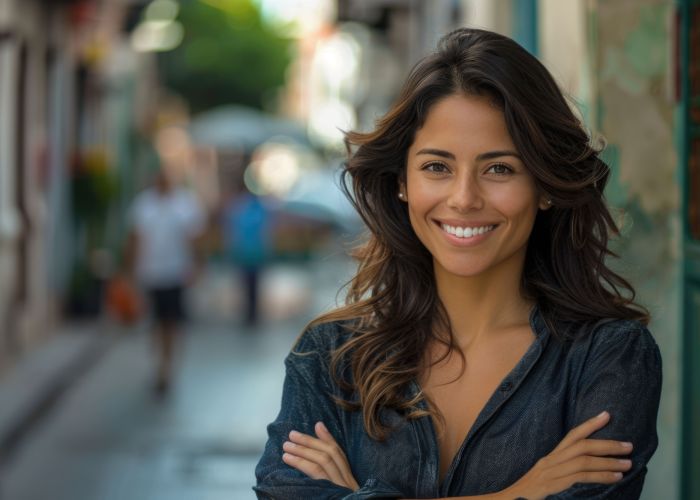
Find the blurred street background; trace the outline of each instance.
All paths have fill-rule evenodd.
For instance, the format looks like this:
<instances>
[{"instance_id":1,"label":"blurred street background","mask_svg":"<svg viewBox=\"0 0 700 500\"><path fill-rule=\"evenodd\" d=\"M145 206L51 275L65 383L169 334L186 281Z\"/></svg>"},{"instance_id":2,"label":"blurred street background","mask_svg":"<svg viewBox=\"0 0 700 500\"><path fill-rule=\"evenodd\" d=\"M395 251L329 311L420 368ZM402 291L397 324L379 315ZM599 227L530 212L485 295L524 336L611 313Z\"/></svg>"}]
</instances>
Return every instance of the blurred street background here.
<instances>
[{"instance_id":1,"label":"blurred street background","mask_svg":"<svg viewBox=\"0 0 700 500\"><path fill-rule=\"evenodd\" d=\"M614 172L606 194L624 234L612 244L622 258L614 265L631 281L653 316L652 331L663 353L664 383L659 420L659 448L649 467L643 499L700 499L700 205L700 0L0 0L0 500L252 499L253 470L266 440L266 427L279 410L285 356L307 322L343 300L342 287L355 271L349 252L362 239L363 227L342 192L343 130L366 130L389 108L407 71L444 33L463 25L481 27L509 35L542 60L559 82L594 137L607 140L605 155ZM139 229L141 241L166 230L158 224L149 226L144 194L152 192L161 175L192 200L192 266L184 296L189 318L178 333L171 377L164 386L156 370L159 349L146 296L136 285L132 240Z\"/></svg>"}]
</instances>

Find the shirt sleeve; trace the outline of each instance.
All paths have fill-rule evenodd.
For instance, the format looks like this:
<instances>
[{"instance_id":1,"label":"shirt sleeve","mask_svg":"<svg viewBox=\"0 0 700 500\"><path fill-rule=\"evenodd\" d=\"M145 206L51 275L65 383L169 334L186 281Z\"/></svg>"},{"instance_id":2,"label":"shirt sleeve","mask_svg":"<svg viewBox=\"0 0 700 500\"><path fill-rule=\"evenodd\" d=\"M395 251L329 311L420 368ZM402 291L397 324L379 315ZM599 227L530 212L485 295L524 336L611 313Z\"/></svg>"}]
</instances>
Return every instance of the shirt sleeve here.
<instances>
[{"instance_id":1,"label":"shirt sleeve","mask_svg":"<svg viewBox=\"0 0 700 500\"><path fill-rule=\"evenodd\" d=\"M589 437L595 439L608 439L633 442L633 452L629 457L632 461L632 466L618 482L609 485L580 483L560 493L547 498L560 500L577 498L626 500L639 498L647 469L647 463L655 451L658 443L656 425L662 379L661 360L658 348L649 331L640 324L635 323L633 327L605 329L596 335L582 373L575 405L575 426L607 409L612 417L606 426Z\"/></svg>"},{"instance_id":2,"label":"shirt sleeve","mask_svg":"<svg viewBox=\"0 0 700 500\"><path fill-rule=\"evenodd\" d=\"M328 341L322 338L327 332L322 327L305 332L296 346L285 360L286 371L280 412L275 420L268 427L268 438L263 455L256 468L257 483L254 489L259 499L283 499L326 500L333 499L354 500L406 498L401 492L380 480L371 478L366 480L360 489L353 491L326 480L315 480L282 462L282 447L292 429L314 436L314 424L322 420L342 449L346 449L346 438L340 409L333 399L333 395L339 395L338 389L331 382L328 366L329 354Z\"/></svg>"}]
</instances>

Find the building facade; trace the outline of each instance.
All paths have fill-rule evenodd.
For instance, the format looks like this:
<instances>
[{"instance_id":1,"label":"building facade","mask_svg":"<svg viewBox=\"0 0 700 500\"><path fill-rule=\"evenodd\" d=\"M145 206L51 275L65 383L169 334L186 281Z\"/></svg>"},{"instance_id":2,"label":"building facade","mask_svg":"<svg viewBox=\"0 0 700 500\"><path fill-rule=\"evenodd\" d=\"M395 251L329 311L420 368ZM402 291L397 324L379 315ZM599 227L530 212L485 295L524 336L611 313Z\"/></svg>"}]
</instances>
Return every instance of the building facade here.
<instances>
[{"instance_id":1,"label":"building facade","mask_svg":"<svg viewBox=\"0 0 700 500\"><path fill-rule=\"evenodd\" d=\"M0 362L6 367L20 353L40 341L51 314L51 302L47 280L49 275L48 256L52 234L50 206L58 203L67 168L59 150L65 147L63 134L69 132L74 117L63 108L67 105L62 88L71 75L67 68L71 65L64 19L64 6L52 6L36 1L1 0L0 5L0 134L0 326Z\"/></svg>"},{"instance_id":2,"label":"building facade","mask_svg":"<svg viewBox=\"0 0 700 500\"><path fill-rule=\"evenodd\" d=\"M14 361L49 338L66 307L81 313L94 311L102 298L92 279L109 266L101 247L116 247L123 232L123 221L104 212L99 220L89 220L78 212L95 208L77 206L78 190L88 188L91 197L109 183L112 198L103 200L115 213L131 194L131 176L138 127L147 127L149 111L157 105L150 89L155 89L153 63L131 49L125 27L131 10L140 7L138 2L116 2L96 0L0 0L0 376Z\"/></svg>"}]
</instances>

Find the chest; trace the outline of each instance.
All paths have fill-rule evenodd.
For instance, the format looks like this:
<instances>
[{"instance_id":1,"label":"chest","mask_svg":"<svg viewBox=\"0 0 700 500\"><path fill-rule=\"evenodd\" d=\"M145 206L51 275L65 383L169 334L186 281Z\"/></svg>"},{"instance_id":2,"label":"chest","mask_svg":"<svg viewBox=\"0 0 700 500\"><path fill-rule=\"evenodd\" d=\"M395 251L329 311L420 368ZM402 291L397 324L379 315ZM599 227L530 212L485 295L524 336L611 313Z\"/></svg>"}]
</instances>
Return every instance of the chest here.
<instances>
[{"instance_id":1,"label":"chest","mask_svg":"<svg viewBox=\"0 0 700 500\"><path fill-rule=\"evenodd\" d=\"M443 479L460 448L480 414L492 396L498 389L503 380L513 369L525 353L532 340L528 337L506 349L489 348L471 353L463 359L456 353L451 355L443 361L433 366L422 382L423 389L440 416L434 422L437 436L440 460L439 465L440 479Z\"/></svg>"},{"instance_id":2,"label":"chest","mask_svg":"<svg viewBox=\"0 0 700 500\"><path fill-rule=\"evenodd\" d=\"M386 441L375 441L366 435L361 412L353 412L348 433L353 436L348 447L348 460L355 465L356 479L362 484L369 478L379 478L395 486L409 498L432 498L478 494L506 488L528 471L538 459L550 452L569 430L569 421L576 404L576 387L571 385L576 379L570 372L570 363L553 347L545 353L526 355L526 359L512 361L518 367L495 383L491 382L492 393L481 397L482 408L476 409L474 394L480 389L469 384L469 376L480 371L471 363L473 370L464 372L464 378L452 384L463 389L463 393L451 392L449 388L432 387L431 382L441 385L437 378L419 379L417 389L431 394L432 404L445 414L447 425L441 429L439 423L427 416L409 420L399 413L387 410L382 419L394 429ZM478 417L483 423L478 432L471 437L463 453L457 454ZM452 405L451 395L454 400L463 400L465 404ZM452 466L454 474L446 474Z\"/></svg>"},{"instance_id":3,"label":"chest","mask_svg":"<svg viewBox=\"0 0 700 500\"><path fill-rule=\"evenodd\" d=\"M141 237L146 240L157 240L155 241L178 239L182 237L186 237L189 229L190 217L187 207L182 203L175 199L166 198L161 200L157 199L142 203L135 212L135 224L140 233Z\"/></svg>"}]
</instances>

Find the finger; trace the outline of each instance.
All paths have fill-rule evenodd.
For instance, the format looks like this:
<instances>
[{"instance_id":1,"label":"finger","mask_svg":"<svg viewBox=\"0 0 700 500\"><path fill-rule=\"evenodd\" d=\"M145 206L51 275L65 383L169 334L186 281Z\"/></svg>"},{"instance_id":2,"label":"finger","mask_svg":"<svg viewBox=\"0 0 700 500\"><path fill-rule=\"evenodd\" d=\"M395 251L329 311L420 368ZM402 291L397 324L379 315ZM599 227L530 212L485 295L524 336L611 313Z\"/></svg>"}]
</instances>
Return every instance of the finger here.
<instances>
[{"instance_id":1,"label":"finger","mask_svg":"<svg viewBox=\"0 0 700 500\"><path fill-rule=\"evenodd\" d=\"M631 468L632 464L631 460L625 459L610 458L586 456L580 456L561 464L552 471L555 478L561 478L584 472L626 472Z\"/></svg>"},{"instance_id":2,"label":"finger","mask_svg":"<svg viewBox=\"0 0 700 500\"><path fill-rule=\"evenodd\" d=\"M623 478L623 474L620 472L614 472L604 471L592 472L580 472L567 477L559 481L555 481L554 484L557 484L557 492L570 488L574 483L589 483L612 484L618 482Z\"/></svg>"},{"instance_id":3,"label":"finger","mask_svg":"<svg viewBox=\"0 0 700 500\"><path fill-rule=\"evenodd\" d=\"M319 451L329 455L330 456L336 455L338 452L342 453L342 451L334 441L330 442L326 442L318 438L292 430L289 435L289 440L294 443L310 449Z\"/></svg>"},{"instance_id":4,"label":"finger","mask_svg":"<svg viewBox=\"0 0 700 500\"><path fill-rule=\"evenodd\" d=\"M322 452L332 457L339 467L342 467L342 464L345 460L345 456L342 450L337 444L323 424L318 422L315 427L317 433L321 430L321 434L325 430L324 439L318 438L292 430L289 435L290 441L308 448ZM319 424L324 427L322 429L319 428Z\"/></svg>"},{"instance_id":5,"label":"finger","mask_svg":"<svg viewBox=\"0 0 700 500\"><path fill-rule=\"evenodd\" d=\"M316 433L319 438L334 449L332 456L339 470L347 485L351 487L351 489L357 489L358 487L351 470L346 456L344 452L334 439L332 435L323 422L318 422L315 426Z\"/></svg>"},{"instance_id":6,"label":"finger","mask_svg":"<svg viewBox=\"0 0 700 500\"><path fill-rule=\"evenodd\" d=\"M612 456L629 455L633 448L633 443L610 440L602 440L584 439L573 444L567 448L559 451L555 454L551 454L554 463L562 463L570 460L578 456L588 455L591 456Z\"/></svg>"},{"instance_id":7,"label":"finger","mask_svg":"<svg viewBox=\"0 0 700 500\"><path fill-rule=\"evenodd\" d=\"M321 474L327 479L337 484L342 485L346 484L334 460L327 453L288 441L283 444L283 449L286 455L290 455L303 459L306 466L313 467L314 473ZM306 464L307 461L310 464L315 464L315 467Z\"/></svg>"},{"instance_id":8,"label":"finger","mask_svg":"<svg viewBox=\"0 0 700 500\"><path fill-rule=\"evenodd\" d=\"M321 455L315 454L309 455L307 459L316 461L326 468L327 472L332 476L334 483L354 489L359 487L353 475L344 453L332 437L330 433L321 422L316 424L316 433L320 430L325 440L295 431L291 431L289 435L290 442L320 453ZM325 464L329 457L333 462L334 466ZM319 430L319 424L324 428Z\"/></svg>"},{"instance_id":9,"label":"finger","mask_svg":"<svg viewBox=\"0 0 700 500\"><path fill-rule=\"evenodd\" d=\"M317 422L315 426L315 430L317 435L319 439L329 444L336 445L337 447L337 443L323 422Z\"/></svg>"},{"instance_id":10,"label":"finger","mask_svg":"<svg viewBox=\"0 0 700 500\"><path fill-rule=\"evenodd\" d=\"M315 426L315 430L318 437L326 446L325 450L335 458L341 461L337 465L345 464L347 461L344 451L342 449L337 443L323 422L318 422Z\"/></svg>"},{"instance_id":11,"label":"finger","mask_svg":"<svg viewBox=\"0 0 700 500\"><path fill-rule=\"evenodd\" d=\"M312 479L324 479L333 481L322 466L315 462L308 460L303 457L289 453L285 453L281 456L284 463L305 474Z\"/></svg>"},{"instance_id":12,"label":"finger","mask_svg":"<svg viewBox=\"0 0 700 500\"><path fill-rule=\"evenodd\" d=\"M318 438L313 436L296 431L291 431L289 434L289 440L297 444L310 448L320 450L326 450L330 449L329 444Z\"/></svg>"},{"instance_id":13,"label":"finger","mask_svg":"<svg viewBox=\"0 0 700 500\"><path fill-rule=\"evenodd\" d=\"M605 411L570 430L555 449L554 451L563 449L580 440L584 439L594 432L602 428L609 422L610 417L609 412Z\"/></svg>"}]
</instances>

